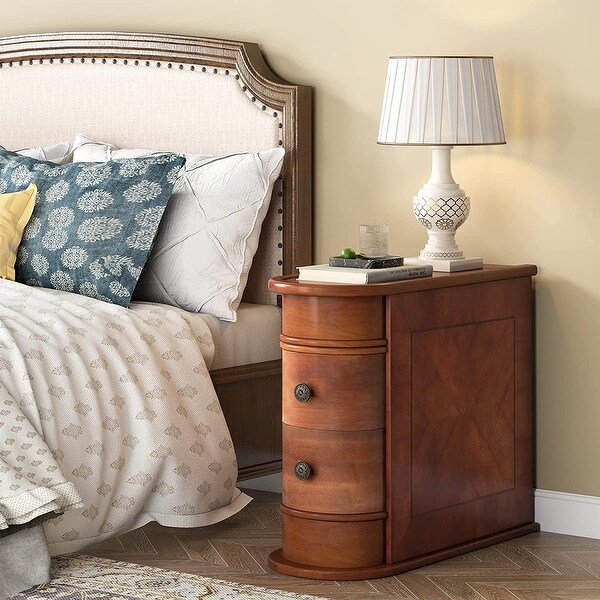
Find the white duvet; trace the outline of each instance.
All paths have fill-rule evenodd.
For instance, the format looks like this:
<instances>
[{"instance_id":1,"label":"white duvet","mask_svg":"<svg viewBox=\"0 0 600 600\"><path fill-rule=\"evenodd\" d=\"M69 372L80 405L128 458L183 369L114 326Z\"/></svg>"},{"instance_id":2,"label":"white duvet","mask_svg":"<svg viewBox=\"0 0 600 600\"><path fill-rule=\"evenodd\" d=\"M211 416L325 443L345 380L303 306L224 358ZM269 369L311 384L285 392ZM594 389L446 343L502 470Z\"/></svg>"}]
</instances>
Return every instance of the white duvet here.
<instances>
[{"instance_id":1,"label":"white duvet","mask_svg":"<svg viewBox=\"0 0 600 600\"><path fill-rule=\"evenodd\" d=\"M93 542L155 520L168 526L185 527L208 525L234 514L251 500L236 489L237 466L233 444L208 372L215 349L207 326L201 319L189 320L181 310L135 302L130 310L70 293L29 287L0 279L0 529L52 510L67 511L44 524L52 555L76 551Z\"/></svg>"}]
</instances>

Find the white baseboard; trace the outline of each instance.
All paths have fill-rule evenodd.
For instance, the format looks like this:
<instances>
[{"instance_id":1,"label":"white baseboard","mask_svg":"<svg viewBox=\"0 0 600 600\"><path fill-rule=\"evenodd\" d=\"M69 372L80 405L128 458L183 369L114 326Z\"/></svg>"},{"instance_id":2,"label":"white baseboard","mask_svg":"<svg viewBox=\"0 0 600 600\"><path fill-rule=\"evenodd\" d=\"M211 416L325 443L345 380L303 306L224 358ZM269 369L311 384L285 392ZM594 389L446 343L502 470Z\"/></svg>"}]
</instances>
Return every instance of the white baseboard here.
<instances>
[{"instance_id":1,"label":"white baseboard","mask_svg":"<svg viewBox=\"0 0 600 600\"><path fill-rule=\"evenodd\" d=\"M600 497L536 489L535 494L535 519L540 525L542 531L600 539Z\"/></svg>"}]
</instances>

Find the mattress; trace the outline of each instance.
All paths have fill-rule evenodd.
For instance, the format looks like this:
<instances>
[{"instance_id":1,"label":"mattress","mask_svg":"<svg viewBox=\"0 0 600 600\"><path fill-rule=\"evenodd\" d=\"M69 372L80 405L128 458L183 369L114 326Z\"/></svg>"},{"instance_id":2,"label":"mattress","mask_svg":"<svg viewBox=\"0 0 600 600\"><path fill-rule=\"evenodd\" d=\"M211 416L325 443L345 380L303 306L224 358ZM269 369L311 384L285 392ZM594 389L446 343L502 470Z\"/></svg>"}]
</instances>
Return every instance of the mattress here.
<instances>
[{"instance_id":1,"label":"mattress","mask_svg":"<svg viewBox=\"0 0 600 600\"><path fill-rule=\"evenodd\" d=\"M281 310L278 306L246 303L241 303L237 311L237 322L228 322L222 321L210 315L200 313L196 315L206 322L212 334L215 345L215 354L210 370L212 371L225 368L280 359Z\"/></svg>"}]
</instances>

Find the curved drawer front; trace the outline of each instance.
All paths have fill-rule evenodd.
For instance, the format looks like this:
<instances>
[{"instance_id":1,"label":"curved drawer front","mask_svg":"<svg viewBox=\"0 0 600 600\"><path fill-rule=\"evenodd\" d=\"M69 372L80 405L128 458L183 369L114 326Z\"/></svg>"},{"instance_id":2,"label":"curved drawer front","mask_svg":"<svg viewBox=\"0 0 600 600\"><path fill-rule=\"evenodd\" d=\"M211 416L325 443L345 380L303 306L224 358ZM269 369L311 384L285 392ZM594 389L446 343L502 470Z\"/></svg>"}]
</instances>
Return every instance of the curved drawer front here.
<instances>
[{"instance_id":1,"label":"curved drawer front","mask_svg":"<svg viewBox=\"0 0 600 600\"><path fill-rule=\"evenodd\" d=\"M303 511L342 514L370 513L385 510L384 453L384 429L364 431L323 431L299 428L283 424L283 490L282 503L290 508Z\"/></svg>"},{"instance_id":2,"label":"curved drawer front","mask_svg":"<svg viewBox=\"0 0 600 600\"><path fill-rule=\"evenodd\" d=\"M385 422L385 354L355 355L328 355L308 354L283 351L282 361L283 399L283 422L288 425L325 430L355 430L384 428ZM306 384L309 390L308 395L305 390L296 390L300 384Z\"/></svg>"},{"instance_id":3,"label":"curved drawer front","mask_svg":"<svg viewBox=\"0 0 600 600\"><path fill-rule=\"evenodd\" d=\"M301 518L283 514L283 556L287 560L306 565L313 565L322 567L349 568L375 566L385 562L385 519L351 522L323 521Z\"/></svg>"},{"instance_id":4,"label":"curved drawer front","mask_svg":"<svg viewBox=\"0 0 600 600\"><path fill-rule=\"evenodd\" d=\"M385 303L381 296L344 298L284 295L283 304L284 308L282 316L282 335L294 338L304 338L318 340L361 340L376 339L385 337L385 324L384 313Z\"/></svg>"}]
</instances>

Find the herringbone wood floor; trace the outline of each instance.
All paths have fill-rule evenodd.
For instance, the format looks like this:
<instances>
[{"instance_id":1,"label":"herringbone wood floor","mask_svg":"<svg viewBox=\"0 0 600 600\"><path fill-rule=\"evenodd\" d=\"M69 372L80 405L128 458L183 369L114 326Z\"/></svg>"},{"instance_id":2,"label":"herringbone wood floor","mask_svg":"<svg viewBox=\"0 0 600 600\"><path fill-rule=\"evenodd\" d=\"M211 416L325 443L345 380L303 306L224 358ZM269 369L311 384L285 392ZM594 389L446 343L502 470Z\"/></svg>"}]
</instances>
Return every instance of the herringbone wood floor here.
<instances>
[{"instance_id":1,"label":"herringbone wood floor","mask_svg":"<svg viewBox=\"0 0 600 600\"><path fill-rule=\"evenodd\" d=\"M267 555L281 543L280 495L271 493L248 491L255 499L248 507L227 521L208 527L188 530L162 527L154 523L86 549L87 554L213 577L231 581L328 597L333 599L364 600L408 599L413 600L517 600L600 600L600 540L541 533L527 536L393 577L366 581L346 582L325 582L287 577L273 572L267 567Z\"/></svg>"}]
</instances>

